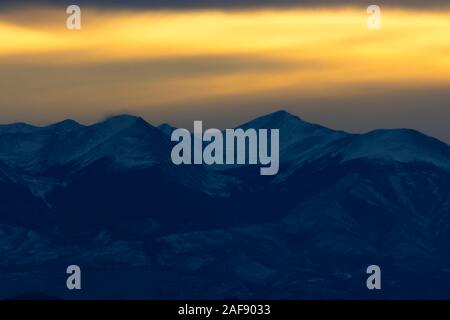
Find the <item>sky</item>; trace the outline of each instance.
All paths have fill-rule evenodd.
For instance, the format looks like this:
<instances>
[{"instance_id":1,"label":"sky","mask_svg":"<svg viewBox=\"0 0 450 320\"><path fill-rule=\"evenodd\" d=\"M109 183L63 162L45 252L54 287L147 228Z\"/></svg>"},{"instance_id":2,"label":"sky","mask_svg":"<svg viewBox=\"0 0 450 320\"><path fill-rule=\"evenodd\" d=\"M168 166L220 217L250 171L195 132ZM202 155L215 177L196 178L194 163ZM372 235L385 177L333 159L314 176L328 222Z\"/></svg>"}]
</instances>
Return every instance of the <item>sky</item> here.
<instances>
[{"instance_id":1,"label":"sky","mask_svg":"<svg viewBox=\"0 0 450 320\"><path fill-rule=\"evenodd\" d=\"M450 6L444 1L380 1L382 22L380 31L367 29L367 2L358 0L341 1L237 0L78 1L82 11L82 30L72 32L66 28L66 1L50 1L11 1L2 1L0 5L0 123L25 122L42 125L70 118L83 123L93 123L111 115L126 113L139 115L155 125L165 122L181 127L191 128L193 120L203 120L206 127L233 127L257 116L281 109L291 112L308 121L351 132L365 132L377 128L409 127L450 143Z\"/></svg>"}]
</instances>

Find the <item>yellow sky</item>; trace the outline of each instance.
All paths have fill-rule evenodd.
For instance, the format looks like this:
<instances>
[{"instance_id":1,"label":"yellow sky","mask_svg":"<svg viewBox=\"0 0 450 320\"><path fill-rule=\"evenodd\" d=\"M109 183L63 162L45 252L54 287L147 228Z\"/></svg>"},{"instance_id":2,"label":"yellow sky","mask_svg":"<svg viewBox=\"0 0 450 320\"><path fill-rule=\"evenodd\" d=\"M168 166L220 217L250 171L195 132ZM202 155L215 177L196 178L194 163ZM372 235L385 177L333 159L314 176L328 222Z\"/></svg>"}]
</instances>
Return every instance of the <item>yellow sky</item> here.
<instances>
[{"instance_id":1,"label":"yellow sky","mask_svg":"<svg viewBox=\"0 0 450 320\"><path fill-rule=\"evenodd\" d=\"M225 11L100 11L87 8L82 10L82 31L70 31L65 28L65 10L43 9L0 14L0 70L3 74L0 80L0 107L6 118L13 118L19 112L22 116L37 109L43 109L58 116L92 119L102 114L176 106L215 103L236 98L236 103L244 97L266 95L271 92L282 92L302 98L320 99L326 92L327 97L351 96L357 87L361 96L365 85L377 84L385 87L446 86L450 84L450 11L409 11L392 8L382 8L382 30L369 30L366 25L367 15L365 8L304 9Z\"/></svg>"}]
</instances>

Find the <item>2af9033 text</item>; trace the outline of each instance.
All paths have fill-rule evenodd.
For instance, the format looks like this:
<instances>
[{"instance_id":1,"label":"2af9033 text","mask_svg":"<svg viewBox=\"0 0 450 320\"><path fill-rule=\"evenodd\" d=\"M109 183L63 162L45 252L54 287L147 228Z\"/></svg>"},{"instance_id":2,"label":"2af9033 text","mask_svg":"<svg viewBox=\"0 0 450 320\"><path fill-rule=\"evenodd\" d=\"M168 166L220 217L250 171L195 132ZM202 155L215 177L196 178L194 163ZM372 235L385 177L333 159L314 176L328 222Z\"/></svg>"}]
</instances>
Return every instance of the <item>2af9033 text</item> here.
<instances>
[{"instance_id":1,"label":"2af9033 text","mask_svg":"<svg viewBox=\"0 0 450 320\"><path fill-rule=\"evenodd\" d=\"M224 304L223 306L222 304L222 315L269 315L271 311L270 305L266 304L264 305L260 305L234 304L228 305Z\"/></svg>"}]
</instances>

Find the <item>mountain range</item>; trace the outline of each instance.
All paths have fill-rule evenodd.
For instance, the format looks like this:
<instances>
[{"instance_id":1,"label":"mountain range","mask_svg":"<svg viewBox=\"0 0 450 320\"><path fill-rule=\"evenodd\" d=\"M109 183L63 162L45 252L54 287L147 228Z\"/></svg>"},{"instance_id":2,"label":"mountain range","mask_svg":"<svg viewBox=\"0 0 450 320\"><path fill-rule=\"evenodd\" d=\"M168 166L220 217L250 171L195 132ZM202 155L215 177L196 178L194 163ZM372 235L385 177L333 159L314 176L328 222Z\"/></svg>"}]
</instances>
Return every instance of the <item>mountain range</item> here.
<instances>
[{"instance_id":1,"label":"mountain range","mask_svg":"<svg viewBox=\"0 0 450 320\"><path fill-rule=\"evenodd\" d=\"M66 299L307 299L450 298L450 145L411 129L376 130L363 134L352 134L309 123L285 111L279 111L243 124L239 128L280 129L280 170L277 176L260 176L256 166L175 166L170 160L172 125L153 126L139 117L127 115L115 116L87 127L70 119L43 128L21 123L0 126L0 288L0 299L32 293ZM79 264L83 271L83 290L76 292L65 289L65 268L71 264ZM366 289L366 268L374 263L382 269L383 289L375 292Z\"/></svg>"}]
</instances>

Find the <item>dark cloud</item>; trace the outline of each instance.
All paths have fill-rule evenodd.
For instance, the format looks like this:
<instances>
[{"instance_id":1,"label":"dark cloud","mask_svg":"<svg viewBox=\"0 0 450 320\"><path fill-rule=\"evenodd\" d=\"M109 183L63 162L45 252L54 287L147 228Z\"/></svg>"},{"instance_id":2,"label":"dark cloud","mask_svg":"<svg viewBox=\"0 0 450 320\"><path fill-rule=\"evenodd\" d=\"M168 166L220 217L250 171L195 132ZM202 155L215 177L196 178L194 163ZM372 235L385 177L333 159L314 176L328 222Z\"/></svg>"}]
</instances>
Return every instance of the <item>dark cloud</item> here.
<instances>
[{"instance_id":1,"label":"dark cloud","mask_svg":"<svg viewBox=\"0 0 450 320\"><path fill-rule=\"evenodd\" d=\"M367 6L371 4L376 4L381 6L420 7L432 7L436 8L450 6L449 0L380 0L376 1L360 0L265 0L146 0L101 0L103 1L75 0L70 1L64 0L46 0L39 1L39 5L56 5L67 6L71 4L98 6L98 7L139 8L178 9L218 8L228 9L239 8L266 7L312 6L318 6L325 5L329 6L350 5L354 5ZM33 0L5 0L0 2L0 6L38 5L37 1Z\"/></svg>"}]
</instances>

